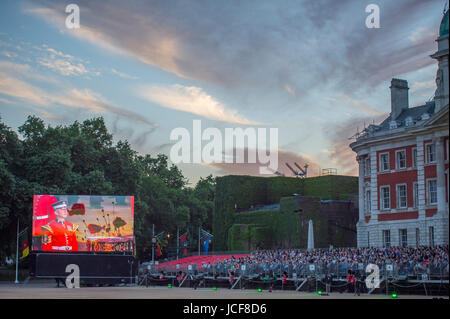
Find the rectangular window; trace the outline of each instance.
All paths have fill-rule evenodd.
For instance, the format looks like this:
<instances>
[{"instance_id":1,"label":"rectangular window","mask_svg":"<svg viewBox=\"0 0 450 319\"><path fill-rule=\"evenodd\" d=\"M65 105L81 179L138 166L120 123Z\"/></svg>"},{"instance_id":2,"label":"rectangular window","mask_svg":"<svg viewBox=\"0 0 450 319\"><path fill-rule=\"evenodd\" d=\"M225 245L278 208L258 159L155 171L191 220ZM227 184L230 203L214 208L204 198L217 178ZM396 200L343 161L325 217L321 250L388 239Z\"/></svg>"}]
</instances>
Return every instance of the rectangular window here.
<instances>
[{"instance_id":1,"label":"rectangular window","mask_svg":"<svg viewBox=\"0 0 450 319\"><path fill-rule=\"evenodd\" d=\"M429 228L429 244L430 246L434 246L434 228L435 227L431 226Z\"/></svg>"},{"instance_id":2,"label":"rectangular window","mask_svg":"<svg viewBox=\"0 0 450 319\"><path fill-rule=\"evenodd\" d=\"M417 167L417 148L413 148L412 151L412 167L415 168Z\"/></svg>"},{"instance_id":3,"label":"rectangular window","mask_svg":"<svg viewBox=\"0 0 450 319\"><path fill-rule=\"evenodd\" d=\"M371 173L370 166L370 158L366 158L364 164L364 170L365 176L370 176L370 171Z\"/></svg>"},{"instance_id":4,"label":"rectangular window","mask_svg":"<svg viewBox=\"0 0 450 319\"><path fill-rule=\"evenodd\" d=\"M427 144L426 147L426 162L429 163L434 163L436 160L435 148L435 144Z\"/></svg>"},{"instance_id":5,"label":"rectangular window","mask_svg":"<svg viewBox=\"0 0 450 319\"><path fill-rule=\"evenodd\" d=\"M365 195L365 209L366 213L370 213L371 209L371 194L370 190L366 190Z\"/></svg>"},{"instance_id":6,"label":"rectangular window","mask_svg":"<svg viewBox=\"0 0 450 319\"><path fill-rule=\"evenodd\" d=\"M396 151L396 168L398 169L402 169L406 168L406 151L404 150L400 150L402 151Z\"/></svg>"},{"instance_id":7,"label":"rectangular window","mask_svg":"<svg viewBox=\"0 0 450 319\"><path fill-rule=\"evenodd\" d=\"M407 208L407 188L406 184L399 184L401 185L397 185L397 190L396 188L397 194L397 208Z\"/></svg>"},{"instance_id":8,"label":"rectangular window","mask_svg":"<svg viewBox=\"0 0 450 319\"><path fill-rule=\"evenodd\" d=\"M407 229L399 229L399 240L400 246L405 247L407 247Z\"/></svg>"},{"instance_id":9,"label":"rectangular window","mask_svg":"<svg viewBox=\"0 0 450 319\"><path fill-rule=\"evenodd\" d=\"M419 207L419 203L418 188L418 184L419 183L415 182L413 184L413 190L414 202L414 206L415 208Z\"/></svg>"},{"instance_id":10,"label":"rectangular window","mask_svg":"<svg viewBox=\"0 0 450 319\"><path fill-rule=\"evenodd\" d=\"M390 236L390 230L383 230L383 246L386 247L390 247L391 243Z\"/></svg>"},{"instance_id":11,"label":"rectangular window","mask_svg":"<svg viewBox=\"0 0 450 319\"><path fill-rule=\"evenodd\" d=\"M384 210L390 209L390 190L389 186L383 186L380 188L381 204L381 209Z\"/></svg>"},{"instance_id":12,"label":"rectangular window","mask_svg":"<svg viewBox=\"0 0 450 319\"><path fill-rule=\"evenodd\" d=\"M416 247L419 247L420 245L420 229L418 228L416 228Z\"/></svg>"},{"instance_id":13,"label":"rectangular window","mask_svg":"<svg viewBox=\"0 0 450 319\"><path fill-rule=\"evenodd\" d=\"M429 205L433 205L437 204L437 183L436 179L429 179L431 180L427 180L427 195L428 203Z\"/></svg>"},{"instance_id":14,"label":"rectangular window","mask_svg":"<svg viewBox=\"0 0 450 319\"><path fill-rule=\"evenodd\" d=\"M382 153L384 154L380 154L380 172L389 171L390 167L389 162L389 153Z\"/></svg>"}]
</instances>

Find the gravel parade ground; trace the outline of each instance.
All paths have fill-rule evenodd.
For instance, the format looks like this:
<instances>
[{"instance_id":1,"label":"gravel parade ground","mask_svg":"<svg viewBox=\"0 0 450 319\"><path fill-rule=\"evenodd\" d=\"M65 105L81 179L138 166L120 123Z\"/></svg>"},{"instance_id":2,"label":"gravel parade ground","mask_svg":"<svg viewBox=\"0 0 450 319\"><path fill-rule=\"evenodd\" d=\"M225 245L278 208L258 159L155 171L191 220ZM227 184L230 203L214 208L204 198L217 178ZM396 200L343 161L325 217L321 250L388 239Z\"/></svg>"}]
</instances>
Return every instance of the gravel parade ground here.
<instances>
[{"instance_id":1,"label":"gravel parade ground","mask_svg":"<svg viewBox=\"0 0 450 319\"><path fill-rule=\"evenodd\" d=\"M393 299L389 296L383 295L371 295L363 294L354 297L353 293L332 293L328 296L313 293L290 291L278 291L268 292L266 289L261 292L250 289L246 290L218 288L216 291L211 288L200 288L196 290L190 288L186 288L148 287L141 286L103 287L82 287L78 289L68 289L64 287L56 288L55 282L48 281L44 282L30 282L26 284L16 284L8 282L0 283L0 299L111 299L257 299L347 299ZM435 298L438 296L409 295L399 295L396 299L430 299ZM448 300L448 295L442 297Z\"/></svg>"}]
</instances>

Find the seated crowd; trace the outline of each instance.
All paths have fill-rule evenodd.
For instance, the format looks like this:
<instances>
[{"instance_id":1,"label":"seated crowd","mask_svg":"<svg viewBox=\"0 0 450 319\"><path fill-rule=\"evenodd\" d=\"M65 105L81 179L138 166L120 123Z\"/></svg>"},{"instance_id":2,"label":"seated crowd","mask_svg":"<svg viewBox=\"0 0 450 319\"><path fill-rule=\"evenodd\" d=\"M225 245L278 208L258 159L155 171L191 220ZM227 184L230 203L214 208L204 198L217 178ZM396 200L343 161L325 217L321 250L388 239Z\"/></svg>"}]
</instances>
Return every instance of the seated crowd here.
<instances>
[{"instance_id":1,"label":"seated crowd","mask_svg":"<svg viewBox=\"0 0 450 319\"><path fill-rule=\"evenodd\" d=\"M429 269L442 269L448 273L449 258L448 245L431 247L423 246L417 248L409 247L396 247L378 248L374 247L366 248L340 248L324 249L302 250L291 249L281 250L260 250L252 252L248 257L234 258L226 259L222 261L218 261L213 264L204 264L202 268L207 271L213 268L218 269L225 268L234 270L238 270L241 265L255 266L266 271L272 271L276 270L283 271L289 268L287 267L298 269L309 264L314 264L325 269L331 270L339 266L345 266L345 269L357 269L360 264L366 265L370 263L379 265L392 264L397 268L409 274L414 274L423 272Z\"/></svg>"}]
</instances>

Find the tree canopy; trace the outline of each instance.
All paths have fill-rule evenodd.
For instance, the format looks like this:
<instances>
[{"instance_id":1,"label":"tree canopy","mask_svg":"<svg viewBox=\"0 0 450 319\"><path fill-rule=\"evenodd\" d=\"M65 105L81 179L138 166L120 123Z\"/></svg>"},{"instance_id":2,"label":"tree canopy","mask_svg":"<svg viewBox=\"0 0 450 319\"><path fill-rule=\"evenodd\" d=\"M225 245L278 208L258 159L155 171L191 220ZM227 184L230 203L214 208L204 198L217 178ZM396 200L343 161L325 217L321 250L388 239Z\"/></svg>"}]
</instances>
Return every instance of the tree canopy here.
<instances>
[{"instance_id":1,"label":"tree canopy","mask_svg":"<svg viewBox=\"0 0 450 319\"><path fill-rule=\"evenodd\" d=\"M135 195L135 230L137 255L142 260L148 260L151 255L152 223L158 232L164 231L174 235L178 229L183 233L188 229L192 231L191 244L195 247L195 231L199 226L211 232L214 205L215 179L210 176L203 178L193 187L187 187L187 180L177 166L170 164L166 155L158 154L154 157L148 154L142 155L135 151L126 140L114 143L102 117L85 120L81 123L75 120L71 125L54 127L45 124L43 120L34 116L28 116L26 122L15 132L0 120L0 260L14 254L17 219L24 227L31 226L33 194Z\"/></svg>"}]
</instances>

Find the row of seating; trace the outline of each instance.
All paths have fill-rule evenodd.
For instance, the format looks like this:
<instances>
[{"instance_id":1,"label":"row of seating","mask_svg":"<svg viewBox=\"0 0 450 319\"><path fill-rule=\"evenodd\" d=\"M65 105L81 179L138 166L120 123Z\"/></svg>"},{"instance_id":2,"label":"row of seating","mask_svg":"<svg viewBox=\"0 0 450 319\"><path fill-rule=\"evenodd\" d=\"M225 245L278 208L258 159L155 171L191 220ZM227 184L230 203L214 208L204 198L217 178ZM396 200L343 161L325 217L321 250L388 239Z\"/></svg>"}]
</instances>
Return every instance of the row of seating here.
<instances>
[{"instance_id":1,"label":"row of seating","mask_svg":"<svg viewBox=\"0 0 450 319\"><path fill-rule=\"evenodd\" d=\"M242 254L238 255L196 255L175 260L163 263L160 263L158 269L164 269L176 267L177 263L181 269L185 269L188 265L196 265L200 267L204 264L209 264L207 263L214 264L218 260L222 261L226 259L230 259L233 257L237 259L250 256L247 254Z\"/></svg>"}]
</instances>

